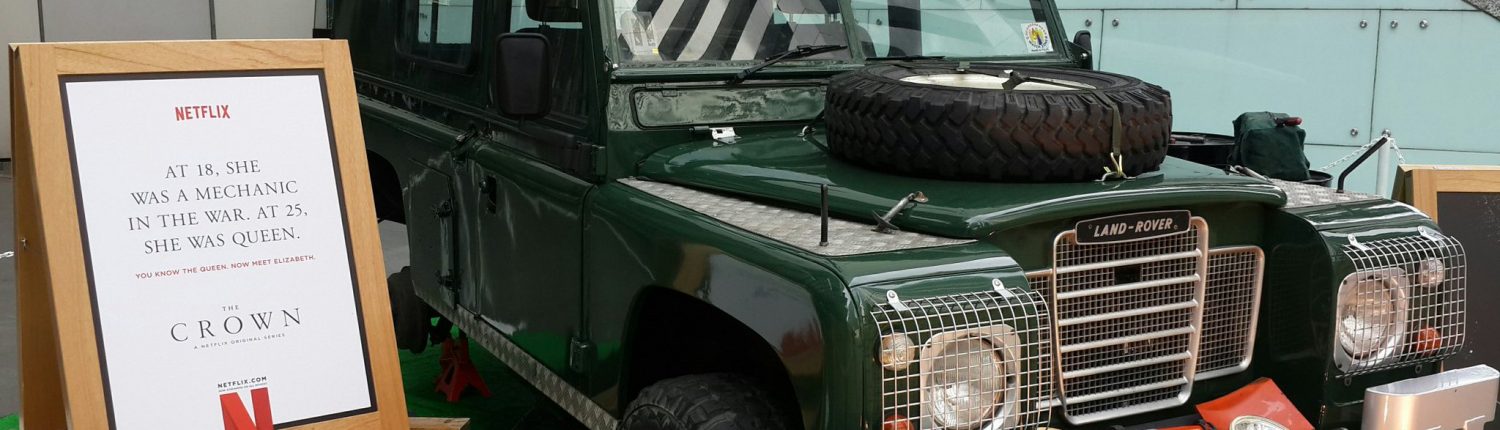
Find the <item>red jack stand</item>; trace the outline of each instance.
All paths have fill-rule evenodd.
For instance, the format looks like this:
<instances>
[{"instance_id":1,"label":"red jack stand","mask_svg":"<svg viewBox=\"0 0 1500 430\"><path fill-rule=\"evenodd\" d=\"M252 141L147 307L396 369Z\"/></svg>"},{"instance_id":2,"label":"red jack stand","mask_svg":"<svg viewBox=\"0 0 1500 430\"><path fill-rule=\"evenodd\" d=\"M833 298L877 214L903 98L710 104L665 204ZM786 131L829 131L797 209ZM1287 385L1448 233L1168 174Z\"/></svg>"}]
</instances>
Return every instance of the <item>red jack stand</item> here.
<instances>
[{"instance_id":1,"label":"red jack stand","mask_svg":"<svg viewBox=\"0 0 1500 430\"><path fill-rule=\"evenodd\" d=\"M443 352L439 359L442 370L436 382L436 391L444 393L448 402L453 403L458 402L466 388L473 386L483 397L490 397L491 393L470 358L468 337L461 334L458 339L448 339L443 342Z\"/></svg>"}]
</instances>

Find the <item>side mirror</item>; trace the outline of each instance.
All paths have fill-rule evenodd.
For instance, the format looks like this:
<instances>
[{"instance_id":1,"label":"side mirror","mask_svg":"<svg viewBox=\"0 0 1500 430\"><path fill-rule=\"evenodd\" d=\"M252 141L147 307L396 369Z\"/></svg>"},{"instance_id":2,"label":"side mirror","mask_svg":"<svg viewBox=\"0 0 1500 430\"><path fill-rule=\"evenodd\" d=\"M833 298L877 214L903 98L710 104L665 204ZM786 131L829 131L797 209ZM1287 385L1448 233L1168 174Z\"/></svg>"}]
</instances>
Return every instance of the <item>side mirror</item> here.
<instances>
[{"instance_id":1,"label":"side mirror","mask_svg":"<svg viewBox=\"0 0 1500 430\"><path fill-rule=\"evenodd\" d=\"M500 111L505 115L526 118L544 117L550 110L552 79L549 42L544 35L531 33L506 33L497 38L491 88L492 96Z\"/></svg>"},{"instance_id":2,"label":"side mirror","mask_svg":"<svg viewBox=\"0 0 1500 430\"><path fill-rule=\"evenodd\" d=\"M525 0L526 15L534 21L543 22L581 22L583 14L581 9L577 6L578 2L573 0Z\"/></svg>"},{"instance_id":3,"label":"side mirror","mask_svg":"<svg viewBox=\"0 0 1500 430\"><path fill-rule=\"evenodd\" d=\"M1093 67L1092 36L1090 31L1086 30L1076 32L1072 42L1081 52L1079 59L1082 67L1086 69L1092 69Z\"/></svg>"}]
</instances>

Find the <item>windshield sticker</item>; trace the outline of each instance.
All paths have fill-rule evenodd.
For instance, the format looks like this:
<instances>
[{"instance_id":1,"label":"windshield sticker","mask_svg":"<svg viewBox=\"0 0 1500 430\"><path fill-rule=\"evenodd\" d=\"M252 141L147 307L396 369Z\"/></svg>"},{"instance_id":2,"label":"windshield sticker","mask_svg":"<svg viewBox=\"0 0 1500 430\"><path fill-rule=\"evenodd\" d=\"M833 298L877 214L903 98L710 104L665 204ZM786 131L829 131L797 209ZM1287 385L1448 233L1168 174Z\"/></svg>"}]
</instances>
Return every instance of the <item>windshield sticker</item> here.
<instances>
[{"instance_id":1,"label":"windshield sticker","mask_svg":"<svg viewBox=\"0 0 1500 430\"><path fill-rule=\"evenodd\" d=\"M626 43L635 60L640 61L659 61L658 43L655 36L650 30L648 24L652 18L652 13L646 12L623 11L618 17L618 25L620 36Z\"/></svg>"},{"instance_id":2,"label":"windshield sticker","mask_svg":"<svg viewBox=\"0 0 1500 430\"><path fill-rule=\"evenodd\" d=\"M1048 28L1046 22L1026 23L1023 28L1023 32L1029 53L1048 53L1053 52L1053 48Z\"/></svg>"}]
</instances>

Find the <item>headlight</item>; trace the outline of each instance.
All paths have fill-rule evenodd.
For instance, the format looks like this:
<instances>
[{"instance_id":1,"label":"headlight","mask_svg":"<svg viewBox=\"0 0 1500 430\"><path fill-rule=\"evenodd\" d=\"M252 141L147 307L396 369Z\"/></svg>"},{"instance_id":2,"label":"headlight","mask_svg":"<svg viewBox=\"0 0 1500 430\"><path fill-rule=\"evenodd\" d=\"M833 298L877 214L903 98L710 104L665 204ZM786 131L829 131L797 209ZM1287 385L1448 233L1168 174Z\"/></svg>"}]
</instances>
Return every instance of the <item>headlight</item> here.
<instances>
[{"instance_id":1,"label":"headlight","mask_svg":"<svg viewBox=\"0 0 1500 430\"><path fill-rule=\"evenodd\" d=\"M1388 268L1374 271L1354 273L1345 278L1339 289L1336 316L1338 328L1338 345L1343 353L1334 355L1340 367L1346 371L1378 365L1396 355L1407 333L1408 283L1406 272L1397 268Z\"/></svg>"},{"instance_id":2,"label":"headlight","mask_svg":"<svg viewBox=\"0 0 1500 430\"><path fill-rule=\"evenodd\" d=\"M970 337L944 343L937 356L931 363L930 378L924 386L924 394L929 401L933 419L937 425L944 428L967 429L973 428L992 417L1005 386L1002 358L988 340Z\"/></svg>"},{"instance_id":3,"label":"headlight","mask_svg":"<svg viewBox=\"0 0 1500 430\"><path fill-rule=\"evenodd\" d=\"M921 350L920 378L923 417L921 427L960 430L974 429L983 424L988 428L1010 428L1016 425L1018 403L1021 398L1019 378L1020 339L1012 327L1005 325L993 325L974 329L940 333L928 340Z\"/></svg>"},{"instance_id":4,"label":"headlight","mask_svg":"<svg viewBox=\"0 0 1500 430\"><path fill-rule=\"evenodd\" d=\"M1231 423L1230 430L1287 430L1287 427L1269 419L1256 416L1247 416L1236 417Z\"/></svg>"}]
</instances>

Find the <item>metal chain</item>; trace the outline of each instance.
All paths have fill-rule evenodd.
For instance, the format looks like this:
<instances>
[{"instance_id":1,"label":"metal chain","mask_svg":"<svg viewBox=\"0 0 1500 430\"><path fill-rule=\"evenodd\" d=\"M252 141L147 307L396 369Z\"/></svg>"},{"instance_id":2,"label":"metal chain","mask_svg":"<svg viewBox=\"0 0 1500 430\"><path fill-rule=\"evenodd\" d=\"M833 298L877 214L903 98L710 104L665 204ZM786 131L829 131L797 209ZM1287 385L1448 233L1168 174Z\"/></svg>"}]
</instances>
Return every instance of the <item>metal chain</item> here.
<instances>
[{"instance_id":1,"label":"metal chain","mask_svg":"<svg viewBox=\"0 0 1500 430\"><path fill-rule=\"evenodd\" d=\"M1356 149L1350 153L1318 169L1321 171L1328 172L1333 168L1363 153L1378 142L1381 138L1376 139ZM1406 164L1406 160L1404 154L1396 143L1396 138L1389 136L1380 136L1387 139L1387 144L1395 153L1398 160L1398 164Z\"/></svg>"}]
</instances>

